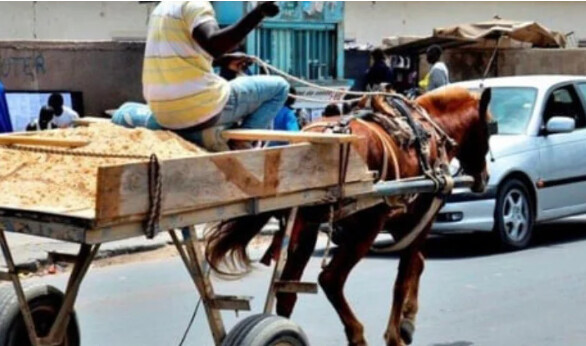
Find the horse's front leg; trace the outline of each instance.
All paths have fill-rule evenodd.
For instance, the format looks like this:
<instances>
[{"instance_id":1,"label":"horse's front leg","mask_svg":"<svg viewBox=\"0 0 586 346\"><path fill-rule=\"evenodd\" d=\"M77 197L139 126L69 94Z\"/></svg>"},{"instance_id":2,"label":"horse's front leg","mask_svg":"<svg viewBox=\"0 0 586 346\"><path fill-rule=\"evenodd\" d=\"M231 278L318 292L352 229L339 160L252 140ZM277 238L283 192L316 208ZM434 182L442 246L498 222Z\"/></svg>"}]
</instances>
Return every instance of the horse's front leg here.
<instances>
[{"instance_id":1,"label":"horse's front leg","mask_svg":"<svg viewBox=\"0 0 586 346\"><path fill-rule=\"evenodd\" d=\"M424 258L421 252L421 248L428 234L431 225L429 225L415 241L412 245L401 254L398 273L395 284L390 318L385 335L385 340L388 346L400 346L406 344L408 345L412 342L415 329L415 319L418 309L418 298L419 280L424 268Z\"/></svg>"},{"instance_id":2,"label":"horse's front leg","mask_svg":"<svg viewBox=\"0 0 586 346\"><path fill-rule=\"evenodd\" d=\"M356 346L362 346L367 344L364 335L364 329L362 324L358 320L349 305L344 295L343 289L349 274L353 268L369 251L376 237L381 230L386 219L388 209L384 206L378 206L359 213L352 217L353 222L346 225L347 229L346 239L338 248L329 264L319 275L319 282L324 292L338 314L345 328L345 331L349 345Z\"/></svg>"}]
</instances>

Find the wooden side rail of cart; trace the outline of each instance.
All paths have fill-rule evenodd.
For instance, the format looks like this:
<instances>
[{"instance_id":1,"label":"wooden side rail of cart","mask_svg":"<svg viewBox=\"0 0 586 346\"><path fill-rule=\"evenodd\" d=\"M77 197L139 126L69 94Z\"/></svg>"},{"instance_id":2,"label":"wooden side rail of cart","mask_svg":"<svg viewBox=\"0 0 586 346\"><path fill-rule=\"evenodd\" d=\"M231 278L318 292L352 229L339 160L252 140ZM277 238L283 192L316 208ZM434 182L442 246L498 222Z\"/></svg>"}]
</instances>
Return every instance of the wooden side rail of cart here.
<instances>
[{"instance_id":1,"label":"wooden side rail of cart","mask_svg":"<svg viewBox=\"0 0 586 346\"><path fill-rule=\"evenodd\" d=\"M291 210L280 255L275 267L267 295L264 312L269 315L273 309L275 294L280 291L305 293L318 291L314 283L282 282L280 276L286 258L288 239L298 207L325 203L339 197L340 145L350 145L352 138L330 135L302 139L319 143L306 143L267 149L225 153L163 161L161 168L163 183L160 229L168 231L202 299L215 344L238 345L240 338L227 338L220 310L250 310L249 300L241 297L215 295L207 270L201 243L197 236L194 225L276 210ZM73 337L69 333L77 328L73 307L81 283L102 243L144 235L144 221L149 205L149 198L146 162L99 168L96 207L92 210L39 210L0 206L0 245L8 267L0 273L0 280L11 281L27 331L22 340L30 339L32 345L57 345ZM7 242L3 231L23 233L81 244L78 256L52 254L57 258L74 263L59 312L45 323L53 326L47 335L37 336L35 329L36 311L30 308ZM344 197L368 203L356 203L356 211L380 201L380 196L431 192L435 187L432 181L423 179L373 184L373 176L358 153L350 149L347 172L343 180ZM456 187L472 185L470 178L456 179ZM281 133L276 139L262 133L255 138L284 140Z\"/></svg>"}]
</instances>

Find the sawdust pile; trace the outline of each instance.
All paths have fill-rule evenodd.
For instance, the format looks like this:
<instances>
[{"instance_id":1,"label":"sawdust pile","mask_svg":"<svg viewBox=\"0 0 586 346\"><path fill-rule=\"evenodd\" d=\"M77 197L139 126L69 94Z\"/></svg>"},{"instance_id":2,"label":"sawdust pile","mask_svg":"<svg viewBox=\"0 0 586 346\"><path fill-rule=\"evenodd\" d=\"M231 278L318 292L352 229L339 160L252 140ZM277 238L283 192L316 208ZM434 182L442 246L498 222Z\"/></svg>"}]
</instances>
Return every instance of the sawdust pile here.
<instances>
[{"instance_id":1,"label":"sawdust pile","mask_svg":"<svg viewBox=\"0 0 586 346\"><path fill-rule=\"evenodd\" d=\"M98 167L109 165L142 161L138 159L104 158L35 153L0 148L0 205L8 207L50 210L55 212L76 211L95 207ZM154 153L160 160L174 158L189 157L204 154L203 150L170 132L164 131L152 131L144 129L128 129L107 123L101 123L86 127L40 132L33 135L37 137L83 140L92 142L86 146L69 150L101 153L148 156Z\"/></svg>"}]
</instances>

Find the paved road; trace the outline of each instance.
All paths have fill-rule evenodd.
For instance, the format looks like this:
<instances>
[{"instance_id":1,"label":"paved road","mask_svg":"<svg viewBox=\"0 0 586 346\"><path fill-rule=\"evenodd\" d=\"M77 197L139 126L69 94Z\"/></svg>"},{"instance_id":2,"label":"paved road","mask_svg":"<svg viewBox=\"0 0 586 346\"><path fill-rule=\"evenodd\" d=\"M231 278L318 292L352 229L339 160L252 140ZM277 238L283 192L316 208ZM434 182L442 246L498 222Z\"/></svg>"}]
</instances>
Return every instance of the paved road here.
<instances>
[{"instance_id":1,"label":"paved road","mask_svg":"<svg viewBox=\"0 0 586 346\"><path fill-rule=\"evenodd\" d=\"M492 252L484 237L455 237L431 239L428 245L429 258L422 282L420 315L414 344L440 346L498 345L565 346L586 344L586 231L582 224L550 226L548 230L539 232L535 246L523 252L501 254ZM82 287L77 307L82 331L83 345L177 345L198 298L178 258L93 269ZM389 310L392 281L396 273L397 258L393 256L369 257L358 266L348 282L347 291L350 300L367 327L367 337L371 345L380 345ZM336 346L345 344L342 328L334 312L321 294L302 297L293 318L307 332L313 345ZM261 267L245 281L219 281L217 286L219 293L257 296L252 305L259 312L270 271ZM188 345L211 345L204 314L199 313L188 339ZM318 275L320 259L319 250L311 261L305 280L312 280ZM65 277L58 276L42 279L61 287L65 285ZM225 313L225 320L230 327L235 323L234 313Z\"/></svg>"}]
</instances>

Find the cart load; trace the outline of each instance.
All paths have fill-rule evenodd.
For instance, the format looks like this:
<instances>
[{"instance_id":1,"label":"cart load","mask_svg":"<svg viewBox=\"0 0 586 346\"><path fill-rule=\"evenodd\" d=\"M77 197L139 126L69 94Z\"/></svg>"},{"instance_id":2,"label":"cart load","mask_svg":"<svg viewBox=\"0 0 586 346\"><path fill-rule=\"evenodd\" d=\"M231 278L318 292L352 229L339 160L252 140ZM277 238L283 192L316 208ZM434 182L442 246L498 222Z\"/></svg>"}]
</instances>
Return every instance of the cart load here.
<instances>
[{"instance_id":1,"label":"cart load","mask_svg":"<svg viewBox=\"0 0 586 346\"><path fill-rule=\"evenodd\" d=\"M140 161L154 154L161 160L167 159L193 157L205 152L171 132L165 131L152 131L140 128L128 129L104 122L90 126L39 132L22 138L29 139L28 145L16 144L0 147L0 188L3 192L0 196L0 205L18 208L37 208L62 212L94 208L96 201L98 168ZM63 149L55 149L56 143L73 147L66 151L67 155L63 155ZM0 139L0 144L5 143L9 144L14 135Z\"/></svg>"}]
</instances>

